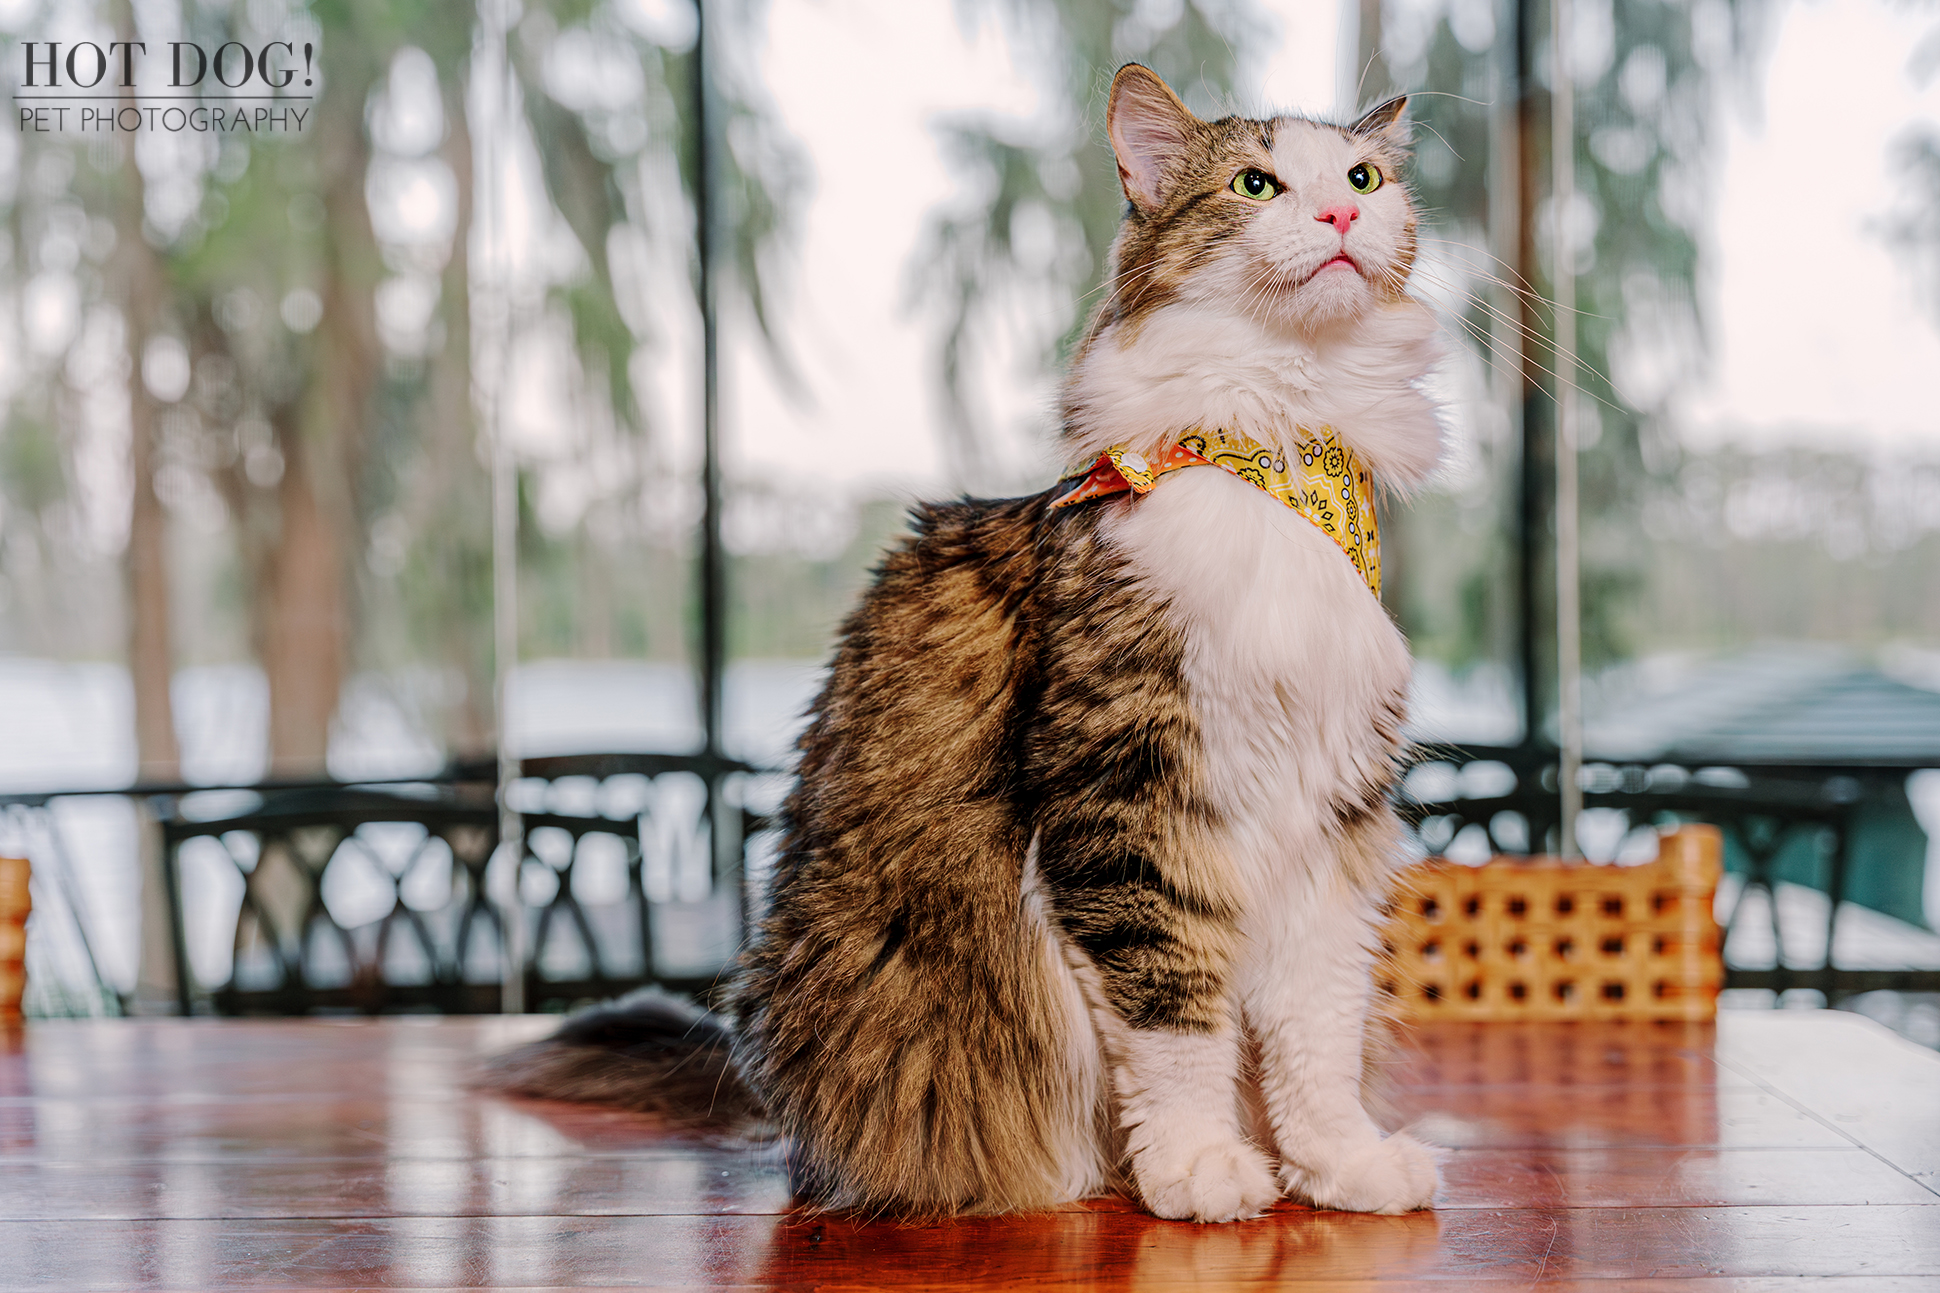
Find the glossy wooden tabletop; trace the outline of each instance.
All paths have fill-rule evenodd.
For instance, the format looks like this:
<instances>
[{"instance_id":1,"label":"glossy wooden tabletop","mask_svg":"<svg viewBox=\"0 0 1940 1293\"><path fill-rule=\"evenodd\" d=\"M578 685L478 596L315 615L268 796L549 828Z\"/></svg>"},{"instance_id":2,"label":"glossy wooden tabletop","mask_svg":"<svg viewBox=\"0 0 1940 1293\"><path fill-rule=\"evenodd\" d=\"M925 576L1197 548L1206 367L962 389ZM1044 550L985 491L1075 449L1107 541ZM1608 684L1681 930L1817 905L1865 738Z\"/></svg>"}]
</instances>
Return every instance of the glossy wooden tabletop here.
<instances>
[{"instance_id":1,"label":"glossy wooden tabletop","mask_svg":"<svg viewBox=\"0 0 1940 1293\"><path fill-rule=\"evenodd\" d=\"M1398 1115L1448 1151L1437 1211L1398 1218L1315 1212L1290 1206L1248 1223L1206 1227L1155 1220L1122 1201L1104 1200L1048 1214L915 1227L793 1215L777 1150L680 1137L632 1115L478 1095L465 1084L477 1059L549 1028L535 1018L320 1022L116 1021L33 1024L0 1042L0 1289L455 1287L1188 1288L1400 1289L1415 1286L1780 1289L1814 1276L1814 1290L1940 1288L1940 1059L1849 1013L1730 1013L1717 1025L1445 1025L1422 1030L1396 1071Z\"/></svg>"}]
</instances>

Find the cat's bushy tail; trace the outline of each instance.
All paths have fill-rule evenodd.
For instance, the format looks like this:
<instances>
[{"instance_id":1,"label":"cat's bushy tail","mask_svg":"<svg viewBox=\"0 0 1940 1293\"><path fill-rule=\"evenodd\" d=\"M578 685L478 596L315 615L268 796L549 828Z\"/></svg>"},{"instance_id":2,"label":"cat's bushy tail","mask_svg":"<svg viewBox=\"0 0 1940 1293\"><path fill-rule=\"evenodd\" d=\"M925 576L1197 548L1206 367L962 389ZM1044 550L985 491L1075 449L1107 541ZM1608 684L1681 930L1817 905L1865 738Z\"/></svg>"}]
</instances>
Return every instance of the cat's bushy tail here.
<instances>
[{"instance_id":1,"label":"cat's bushy tail","mask_svg":"<svg viewBox=\"0 0 1940 1293\"><path fill-rule=\"evenodd\" d=\"M481 1077L481 1086L517 1095L610 1105L659 1115L681 1124L743 1134L757 1133L765 1126L766 1113L733 1064L730 1028L720 1016L650 987L568 1017L554 1034L491 1059Z\"/></svg>"}]
</instances>

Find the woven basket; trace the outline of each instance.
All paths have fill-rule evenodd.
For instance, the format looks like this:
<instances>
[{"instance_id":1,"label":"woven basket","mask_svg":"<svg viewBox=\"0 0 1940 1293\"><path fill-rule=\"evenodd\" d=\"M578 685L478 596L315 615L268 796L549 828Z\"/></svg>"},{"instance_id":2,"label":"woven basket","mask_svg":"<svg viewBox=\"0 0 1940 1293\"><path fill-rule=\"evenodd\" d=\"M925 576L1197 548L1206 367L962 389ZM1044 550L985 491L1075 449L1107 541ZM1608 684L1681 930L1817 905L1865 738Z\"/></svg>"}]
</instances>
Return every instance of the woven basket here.
<instances>
[{"instance_id":1,"label":"woven basket","mask_svg":"<svg viewBox=\"0 0 1940 1293\"><path fill-rule=\"evenodd\" d=\"M31 909L29 882L30 867L26 859L0 857L0 1024L20 1020L25 986L26 923Z\"/></svg>"},{"instance_id":2,"label":"woven basket","mask_svg":"<svg viewBox=\"0 0 1940 1293\"><path fill-rule=\"evenodd\" d=\"M1722 837L1715 827L1694 824L1663 835L1655 862L1631 866L1566 863L1553 859L1498 858L1476 868L1433 858L1406 871L1398 883L1379 976L1403 1018L1490 1021L1573 1020L1710 1020L1723 976L1720 930L1713 915L1713 900L1722 868Z\"/></svg>"}]
</instances>

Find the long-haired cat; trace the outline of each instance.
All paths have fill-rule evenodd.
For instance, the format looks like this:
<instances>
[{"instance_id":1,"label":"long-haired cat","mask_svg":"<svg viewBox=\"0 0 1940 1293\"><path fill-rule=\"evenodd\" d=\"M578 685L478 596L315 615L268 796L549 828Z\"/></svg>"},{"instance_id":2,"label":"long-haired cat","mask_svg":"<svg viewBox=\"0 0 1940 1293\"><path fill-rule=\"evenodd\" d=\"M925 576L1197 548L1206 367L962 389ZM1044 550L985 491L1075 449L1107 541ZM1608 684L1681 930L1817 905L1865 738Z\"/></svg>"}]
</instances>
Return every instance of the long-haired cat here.
<instances>
[{"instance_id":1,"label":"long-haired cat","mask_svg":"<svg viewBox=\"0 0 1940 1293\"><path fill-rule=\"evenodd\" d=\"M1418 384L1436 358L1434 319L1403 292L1416 247L1399 99L1344 127L1297 118L1198 120L1150 70L1130 65L1113 82L1107 124L1128 203L1107 292L1073 361L1063 395L1063 441L1081 476L1031 497L925 506L849 621L805 736L768 909L735 971L725 1023L656 998L597 1011L502 1063L498 1082L515 1090L691 1112L710 1101L763 1113L791 1141L801 1194L815 1204L915 1215L1039 1208L1121 1187L1162 1217L1220 1222L1259 1214L1284 1193L1325 1207L1393 1213L1428 1206L1437 1183L1431 1151L1405 1134L1383 1135L1361 1101L1376 921L1400 854L1389 799L1411 666L1406 645L1377 597L1369 483L1406 490L1437 461L1438 419ZM1358 475L1360 494L1268 487L1290 457Z\"/></svg>"}]
</instances>

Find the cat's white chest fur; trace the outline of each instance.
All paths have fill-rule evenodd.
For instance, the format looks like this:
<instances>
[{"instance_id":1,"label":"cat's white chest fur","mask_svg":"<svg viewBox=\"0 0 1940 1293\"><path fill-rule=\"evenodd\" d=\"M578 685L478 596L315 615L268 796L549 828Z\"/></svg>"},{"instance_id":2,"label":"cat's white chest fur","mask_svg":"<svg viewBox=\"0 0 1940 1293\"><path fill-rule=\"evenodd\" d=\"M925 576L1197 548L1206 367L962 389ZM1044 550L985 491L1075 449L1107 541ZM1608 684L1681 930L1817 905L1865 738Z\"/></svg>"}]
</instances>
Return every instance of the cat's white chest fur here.
<instances>
[{"instance_id":1,"label":"cat's white chest fur","mask_svg":"<svg viewBox=\"0 0 1940 1293\"><path fill-rule=\"evenodd\" d=\"M1392 749L1383 732L1408 685L1411 664L1403 637L1343 552L1312 523L1238 477L1211 467L1175 472L1148 496L1118 506L1102 527L1185 641L1184 674L1198 725L1207 788L1227 825L1228 845L1247 887L1273 886L1306 854L1302 842L1318 843L1333 830L1338 804L1363 802L1368 784L1384 785Z\"/></svg>"},{"instance_id":2,"label":"cat's white chest fur","mask_svg":"<svg viewBox=\"0 0 1940 1293\"><path fill-rule=\"evenodd\" d=\"M1207 786L1228 825L1228 845L1243 882L1257 893L1277 887L1309 856L1321 856L1343 805L1367 802L1367 787L1386 785L1398 712L1409 684L1410 660L1402 635L1346 556L1312 523L1236 476L1210 467L1174 472L1142 499L1115 503L1101 527L1185 638L1185 676L1199 726ZM1407 301L1374 311L1349 330L1318 343L1222 311L1180 307L1161 313L1125 340L1106 334L1072 373L1073 436L1084 455L1120 442L1153 449L1192 426L1237 427L1263 443L1290 444L1299 427L1333 426L1383 483L1412 486L1432 468L1439 452L1439 429L1432 406L1416 385L1437 357L1435 321L1419 305Z\"/></svg>"}]
</instances>

